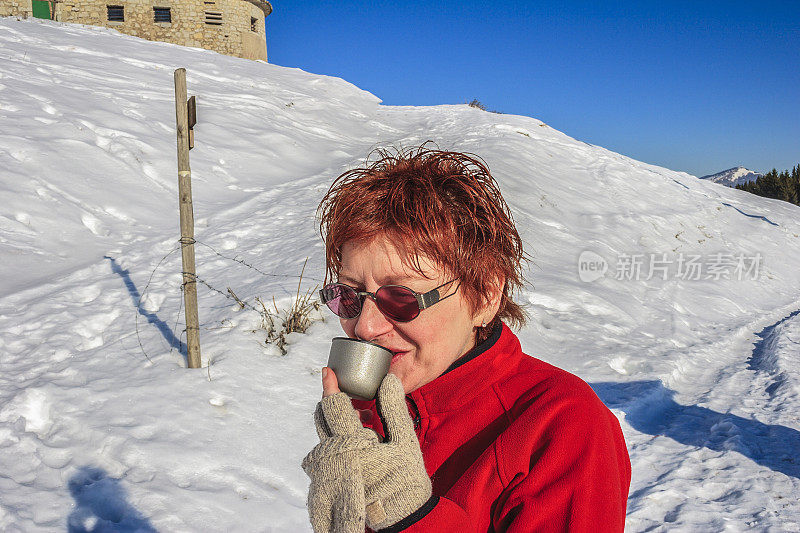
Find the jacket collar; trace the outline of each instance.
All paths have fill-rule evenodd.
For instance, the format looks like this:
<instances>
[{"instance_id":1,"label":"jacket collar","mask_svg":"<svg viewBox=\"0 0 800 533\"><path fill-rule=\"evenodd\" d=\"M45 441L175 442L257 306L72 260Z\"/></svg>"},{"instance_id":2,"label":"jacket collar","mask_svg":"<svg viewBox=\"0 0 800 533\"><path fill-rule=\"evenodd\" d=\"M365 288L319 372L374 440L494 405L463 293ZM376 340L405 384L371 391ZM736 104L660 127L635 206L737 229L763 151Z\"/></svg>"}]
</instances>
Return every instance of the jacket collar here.
<instances>
[{"instance_id":1,"label":"jacket collar","mask_svg":"<svg viewBox=\"0 0 800 533\"><path fill-rule=\"evenodd\" d=\"M500 337L502 330L502 324L499 320L494 327L489 337L481 343L473 348L455 361L444 371L442 375L447 373L482 354L491 348L497 341Z\"/></svg>"},{"instance_id":2,"label":"jacket collar","mask_svg":"<svg viewBox=\"0 0 800 533\"><path fill-rule=\"evenodd\" d=\"M519 340L504 323L500 322L489 337L457 360L439 377L406 395L425 413L435 413L453 410L478 395L500 378L503 373L509 370L504 362L510 357L521 352Z\"/></svg>"}]
</instances>

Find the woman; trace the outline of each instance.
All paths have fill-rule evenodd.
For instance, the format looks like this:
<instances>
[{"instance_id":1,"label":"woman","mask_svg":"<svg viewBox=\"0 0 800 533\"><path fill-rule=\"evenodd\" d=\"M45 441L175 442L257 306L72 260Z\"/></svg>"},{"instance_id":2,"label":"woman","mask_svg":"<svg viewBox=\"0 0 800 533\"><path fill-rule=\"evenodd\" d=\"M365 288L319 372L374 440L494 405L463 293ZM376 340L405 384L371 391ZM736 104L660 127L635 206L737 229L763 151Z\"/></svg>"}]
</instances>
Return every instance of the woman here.
<instances>
[{"instance_id":1,"label":"woman","mask_svg":"<svg viewBox=\"0 0 800 533\"><path fill-rule=\"evenodd\" d=\"M522 242L514 226L511 214L485 164L472 156L423 148L383 157L367 167L349 171L338 177L320 204L321 231L326 247L327 277L335 281L322 289L323 301L336 313L347 336L381 344L395 354L374 402L352 401L340 391L334 371L323 368L323 397L314 416L321 443L305 458L303 466L311 479L308 504L314 531L363 531L365 526L376 531L507 531L622 531L630 478L630 463L618 421L587 385L577 377L523 353L519 341L506 324L522 326L526 317L511 295L521 284Z\"/></svg>"}]
</instances>

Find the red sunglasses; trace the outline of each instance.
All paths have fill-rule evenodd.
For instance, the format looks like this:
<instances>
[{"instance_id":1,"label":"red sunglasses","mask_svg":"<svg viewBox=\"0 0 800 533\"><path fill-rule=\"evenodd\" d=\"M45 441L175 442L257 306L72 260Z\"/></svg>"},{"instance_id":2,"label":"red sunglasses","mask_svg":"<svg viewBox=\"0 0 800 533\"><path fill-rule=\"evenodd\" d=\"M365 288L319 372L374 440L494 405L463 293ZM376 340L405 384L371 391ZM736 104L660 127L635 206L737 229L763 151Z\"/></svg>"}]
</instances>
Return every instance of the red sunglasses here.
<instances>
[{"instance_id":1,"label":"red sunglasses","mask_svg":"<svg viewBox=\"0 0 800 533\"><path fill-rule=\"evenodd\" d=\"M349 319L358 317L362 310L365 296L371 297L381 312L392 320L399 322L408 322L417 317L421 311L453 295L456 291L442 298L438 289L458 280L455 278L425 293L418 293L407 287L398 285L386 285L379 288L374 292L359 291L348 285L341 283L331 283L322 288L319 293L322 302L326 304L334 314L342 318Z\"/></svg>"}]
</instances>

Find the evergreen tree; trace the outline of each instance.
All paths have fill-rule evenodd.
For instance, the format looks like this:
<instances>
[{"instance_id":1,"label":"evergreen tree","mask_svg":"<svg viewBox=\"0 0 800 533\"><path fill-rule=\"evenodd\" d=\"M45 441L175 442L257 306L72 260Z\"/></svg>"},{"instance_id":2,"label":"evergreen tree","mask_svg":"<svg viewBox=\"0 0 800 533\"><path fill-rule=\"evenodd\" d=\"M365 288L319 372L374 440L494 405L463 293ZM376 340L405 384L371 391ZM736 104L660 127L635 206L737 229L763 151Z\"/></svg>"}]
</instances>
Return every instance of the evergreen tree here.
<instances>
[{"instance_id":1,"label":"evergreen tree","mask_svg":"<svg viewBox=\"0 0 800 533\"><path fill-rule=\"evenodd\" d=\"M778 176L780 199L798 205L798 199L797 192L791 178L789 171L784 171Z\"/></svg>"},{"instance_id":2,"label":"evergreen tree","mask_svg":"<svg viewBox=\"0 0 800 533\"><path fill-rule=\"evenodd\" d=\"M798 200L794 203L798 203L800 205L800 163L792 169L791 177L791 181L794 187L796 199Z\"/></svg>"},{"instance_id":3,"label":"evergreen tree","mask_svg":"<svg viewBox=\"0 0 800 533\"><path fill-rule=\"evenodd\" d=\"M774 168L757 179L740 185L736 185L737 189L743 190L760 196L782 200L792 203L796 205L800 205L800 163L790 170L786 170L780 173Z\"/></svg>"},{"instance_id":4,"label":"evergreen tree","mask_svg":"<svg viewBox=\"0 0 800 533\"><path fill-rule=\"evenodd\" d=\"M777 170L774 168L756 181L760 182L757 184L759 190L758 194L769 198L780 199L780 193Z\"/></svg>"}]
</instances>

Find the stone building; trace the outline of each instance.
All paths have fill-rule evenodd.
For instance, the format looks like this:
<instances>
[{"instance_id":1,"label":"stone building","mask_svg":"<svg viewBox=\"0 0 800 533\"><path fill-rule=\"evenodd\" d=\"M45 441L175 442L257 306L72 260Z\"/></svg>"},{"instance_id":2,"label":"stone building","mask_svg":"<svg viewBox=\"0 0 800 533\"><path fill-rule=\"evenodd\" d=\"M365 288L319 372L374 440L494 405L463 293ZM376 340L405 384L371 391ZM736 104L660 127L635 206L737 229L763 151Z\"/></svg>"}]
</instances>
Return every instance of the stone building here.
<instances>
[{"instance_id":1,"label":"stone building","mask_svg":"<svg viewBox=\"0 0 800 533\"><path fill-rule=\"evenodd\" d=\"M199 47L242 58L267 60L265 18L273 11L270 2L263 0L0 0L0 16L13 16L45 18L59 21L111 27L123 33L151 40L163 41L186 46Z\"/></svg>"}]
</instances>

